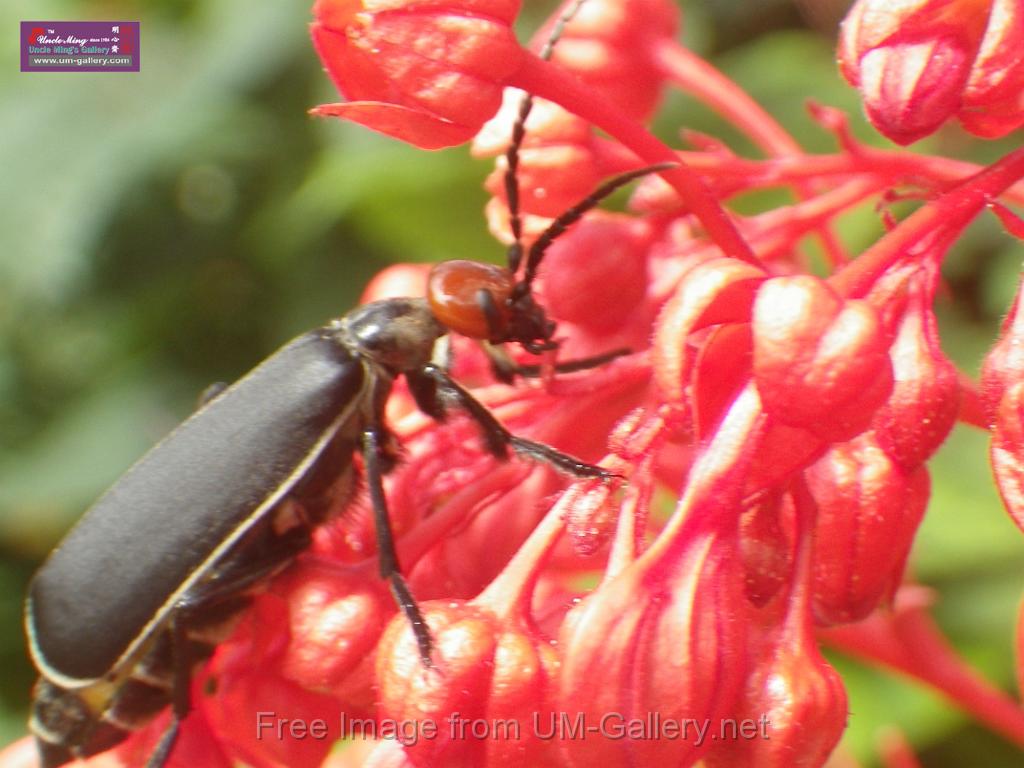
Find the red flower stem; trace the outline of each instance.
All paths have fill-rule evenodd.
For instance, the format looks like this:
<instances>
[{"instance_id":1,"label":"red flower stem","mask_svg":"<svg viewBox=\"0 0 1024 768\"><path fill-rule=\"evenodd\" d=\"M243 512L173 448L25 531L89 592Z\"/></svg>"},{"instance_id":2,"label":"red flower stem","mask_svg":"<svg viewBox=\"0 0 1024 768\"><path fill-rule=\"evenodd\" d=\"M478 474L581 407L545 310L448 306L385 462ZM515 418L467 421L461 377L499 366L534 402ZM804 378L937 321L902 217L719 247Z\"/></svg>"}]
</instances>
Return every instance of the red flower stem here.
<instances>
[{"instance_id":1,"label":"red flower stem","mask_svg":"<svg viewBox=\"0 0 1024 768\"><path fill-rule=\"evenodd\" d=\"M977 383L967 375L962 372L958 372L958 376L961 390L961 397L958 415L958 420L965 424L976 427L985 431L989 431L990 427Z\"/></svg>"},{"instance_id":2,"label":"red flower stem","mask_svg":"<svg viewBox=\"0 0 1024 768\"><path fill-rule=\"evenodd\" d=\"M710 107L749 137L751 141L767 154L774 156L803 154L802 149L783 127L741 88L737 84L708 62L690 51L671 38L665 38L658 41L651 53L651 59L663 76Z\"/></svg>"},{"instance_id":3,"label":"red flower stem","mask_svg":"<svg viewBox=\"0 0 1024 768\"><path fill-rule=\"evenodd\" d=\"M814 232L821 232L829 220L860 203L877 192L884 186L882 182L868 177L850 181L829 191L790 206L785 206L754 217L748 221L747 236L758 256L767 261L778 256L785 256L792 252L793 246L803 235Z\"/></svg>"},{"instance_id":4,"label":"red flower stem","mask_svg":"<svg viewBox=\"0 0 1024 768\"><path fill-rule=\"evenodd\" d=\"M761 442L766 421L755 385L751 382L741 392L733 402L711 440L696 456L678 504L670 519L644 556L659 557L662 551L672 547L674 542L684 540L689 525L712 526L728 521L735 526L745 485L747 469Z\"/></svg>"},{"instance_id":5,"label":"red flower stem","mask_svg":"<svg viewBox=\"0 0 1024 768\"><path fill-rule=\"evenodd\" d=\"M558 502L553 505L505 567L472 602L489 609L498 617L507 618L524 616L529 607L534 588L542 568L564 530L570 504L576 500L576 493L563 492Z\"/></svg>"},{"instance_id":6,"label":"red flower stem","mask_svg":"<svg viewBox=\"0 0 1024 768\"><path fill-rule=\"evenodd\" d=\"M608 583L634 562L640 550L640 540L648 515L654 485L650 482L653 472L653 456L642 457L634 473L636 480L627 487L604 575L602 582Z\"/></svg>"},{"instance_id":7,"label":"red flower stem","mask_svg":"<svg viewBox=\"0 0 1024 768\"><path fill-rule=\"evenodd\" d=\"M814 531L818 510L802 472L796 474L789 486L794 505L794 535L797 543L796 554L793 564L787 613L785 621L791 628L812 633L813 623L810 604L814 537Z\"/></svg>"},{"instance_id":8,"label":"red flower stem","mask_svg":"<svg viewBox=\"0 0 1024 768\"><path fill-rule=\"evenodd\" d=\"M820 195L814 199L752 217L748 220L747 237L758 257L766 261L787 256L791 251L798 237L815 230L830 218L838 215L877 192L882 183L872 179L853 179L849 183ZM653 295L657 301L665 301L675 290L687 269L685 260L676 260L677 269L670 265L666 268ZM687 256L694 256L700 259L716 255L709 252L715 247L699 241L693 248L680 252Z\"/></svg>"},{"instance_id":9,"label":"red flower stem","mask_svg":"<svg viewBox=\"0 0 1024 768\"><path fill-rule=\"evenodd\" d=\"M916 253L915 248L940 236L947 239L962 231L988 202L1024 176L1024 147L1011 153L978 174L955 187L946 194L918 209L854 261L829 278L830 285L841 295L848 297L862 297L886 270L901 259Z\"/></svg>"},{"instance_id":10,"label":"red flower stem","mask_svg":"<svg viewBox=\"0 0 1024 768\"><path fill-rule=\"evenodd\" d=\"M907 184L956 184L981 171L985 167L945 158L917 155L904 151L870 150L863 152L821 155L794 155L769 159L749 159L712 152L681 151L676 154L693 169L711 181L719 183L735 182L739 189L728 188L727 193L746 191L754 187L770 187L829 177L848 177L871 174L890 185ZM1013 203L1024 206L1024 183L1019 182L1005 189L1003 197Z\"/></svg>"},{"instance_id":11,"label":"red flower stem","mask_svg":"<svg viewBox=\"0 0 1024 768\"><path fill-rule=\"evenodd\" d=\"M752 142L770 156L803 155L803 150L790 134L748 94L733 81L704 59L694 54L671 38L662 38L654 47L651 57L663 76L716 111L748 136ZM829 229L823 229L819 235L833 265L845 263L849 259L841 245ZM814 188L808 183L797 183L796 188L799 199L805 199L815 194Z\"/></svg>"},{"instance_id":12,"label":"red flower stem","mask_svg":"<svg viewBox=\"0 0 1024 768\"><path fill-rule=\"evenodd\" d=\"M674 167L660 172L661 176L678 192L685 206L703 225L711 239L728 255L756 265L758 261L729 216L700 177L679 160L675 152L664 144L639 123L625 116L616 107L585 87L580 81L562 69L528 52L524 52L524 62L507 84L554 102L590 122L624 144L646 162L652 164L667 162L679 163Z\"/></svg>"},{"instance_id":13,"label":"red flower stem","mask_svg":"<svg viewBox=\"0 0 1024 768\"><path fill-rule=\"evenodd\" d=\"M1014 743L1024 747L1024 707L982 679L960 659L923 607L903 608L892 615L876 615L862 622L820 631L820 636L837 649L872 663L885 665L922 682L945 694L951 702Z\"/></svg>"}]
</instances>

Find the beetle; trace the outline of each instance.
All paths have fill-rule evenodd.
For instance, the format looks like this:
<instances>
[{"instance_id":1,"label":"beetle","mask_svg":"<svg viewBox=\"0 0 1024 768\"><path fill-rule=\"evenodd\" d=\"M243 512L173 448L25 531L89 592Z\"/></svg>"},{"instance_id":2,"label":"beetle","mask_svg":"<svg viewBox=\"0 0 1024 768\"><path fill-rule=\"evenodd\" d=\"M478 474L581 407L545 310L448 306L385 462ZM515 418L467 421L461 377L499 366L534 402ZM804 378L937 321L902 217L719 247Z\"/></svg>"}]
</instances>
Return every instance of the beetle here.
<instances>
[{"instance_id":1,"label":"beetle","mask_svg":"<svg viewBox=\"0 0 1024 768\"><path fill-rule=\"evenodd\" d=\"M511 451L549 465L575 478L612 478L606 470L511 433L449 375L439 358L440 343L453 331L481 341L498 379L537 374L539 367L516 365L499 346L512 341L537 354L555 348L554 326L529 290L546 248L575 221L622 184L667 166L650 166L616 176L553 221L524 254L517 222L507 268L467 261L442 262L431 271L426 297L388 299L367 304L289 342L234 384L208 397L198 410L139 460L89 509L33 577L26 603L26 629L32 659L39 672L30 724L45 768L53 768L113 747L170 705L173 717L147 765L161 767L171 752L181 721L190 710L189 685L193 669L224 639L257 587L286 566L309 545L312 531L345 506L356 488L354 454L359 451L374 516L381 574L411 626L424 664L431 665L431 636L399 568L381 479L396 463L395 446L382 414L395 379L403 376L419 409L441 421L452 407L464 410L480 428L487 451L504 460ZM506 179L513 222L519 220L513 140ZM621 351L555 366L558 372L600 365Z\"/></svg>"},{"instance_id":2,"label":"beetle","mask_svg":"<svg viewBox=\"0 0 1024 768\"><path fill-rule=\"evenodd\" d=\"M674 164L653 165L616 175L552 221L524 253L517 168L533 96L523 94L507 152L504 182L513 237L505 267L464 260L445 261L432 268L425 297L388 299L370 303L290 341L234 384L205 393L200 408L132 466L84 515L47 559L31 581L24 613L31 659L39 672L29 725L39 747L41 768L51 768L110 749L170 705L172 718L146 765L161 768L171 754L181 723L190 710L191 673L229 633L256 589L294 560L310 543L313 530L344 511L357 488L354 455L360 453L375 525L380 577L386 580L414 634L423 665L431 666L432 638L400 568L389 520L382 477L397 464L395 442L384 421L384 407L396 379L403 376L419 409L441 422L453 406L464 410L479 427L486 450L504 460L510 451L549 465L574 478L613 479L609 471L511 433L447 373L447 336L453 332L479 341L498 380L541 374L542 367L514 363L501 346L516 342L533 355L556 349L555 325L532 296L531 286L547 248L578 219L624 184ZM599 366L626 351L617 350L591 358L554 364L553 371L568 372ZM540 55L547 59L563 28L584 0L579 0L561 15Z\"/></svg>"}]
</instances>

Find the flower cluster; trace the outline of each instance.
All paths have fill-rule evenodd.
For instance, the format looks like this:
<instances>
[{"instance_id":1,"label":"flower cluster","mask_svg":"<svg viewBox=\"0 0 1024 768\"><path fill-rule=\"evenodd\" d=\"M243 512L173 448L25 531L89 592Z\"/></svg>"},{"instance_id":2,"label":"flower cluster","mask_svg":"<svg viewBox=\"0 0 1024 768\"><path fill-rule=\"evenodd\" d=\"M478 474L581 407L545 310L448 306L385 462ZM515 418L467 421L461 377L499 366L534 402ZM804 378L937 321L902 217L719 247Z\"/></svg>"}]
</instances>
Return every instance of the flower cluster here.
<instances>
[{"instance_id":1,"label":"flower cluster","mask_svg":"<svg viewBox=\"0 0 1024 768\"><path fill-rule=\"evenodd\" d=\"M376 576L371 518L365 501L356 501L270 589L194 682L195 705L169 766L229 766L238 758L253 766L691 766L822 767L846 728L848 710L843 681L818 650L822 641L930 683L1012 740L1024 745L1024 712L963 666L927 617L927 602L904 575L905 562L929 500L929 460L958 419L993 431L992 460L1007 508L1024 529L1024 304L1017 302L976 386L943 353L933 310L943 258L965 227L996 201L1024 202L1024 149L985 167L857 144L839 112L816 106L812 114L838 141L834 154L809 155L740 88L676 42L678 11L669 0L590 0L568 24L550 61L517 43L510 27L519 8L515 0L317 0L312 34L317 53L347 101L316 108L429 149L474 140L477 153L501 155L510 141L519 101L504 90L517 87L541 97L526 122L519 171L527 239L610 174L669 159L678 165L640 183L625 213L591 212L551 247L536 283L537 298L559 323L560 356L568 360L627 346L633 352L594 370L509 385L491 383L486 360L471 343L455 340L455 372L510 430L611 469L622 481L567 483L540 466L495 460L480 450L472 423L455 418L440 426L418 412L399 385L389 406L390 424L405 451L386 488L401 560L436 643L434 668L423 666L409 628ZM872 122L896 141L912 141L953 117L981 136L1003 133L1024 122L1024 20L1014 0L888 3L859 0L844 25L840 50L843 73L861 90ZM763 151L764 159L741 159L712 137L691 135L687 150L662 145L644 126L666 87L681 89L721 113ZM859 255L848 254L831 228L835 217L909 187L927 199ZM422 294L425 276L418 267L398 266L376 278L364 298ZM749 217L723 207L737 193L775 187L793 189L795 201ZM326 722L332 739L310 739L255 727L270 701L278 718ZM162 720L90 766L138 765L166 721ZM497 238L510 239L501 158L487 215ZM800 247L810 237L824 245L829 274L815 274ZM1010 231L1023 229L1007 209L997 208ZM353 743L329 756L332 740L348 736ZM356 721L382 729L369 740ZM684 731L706 723L714 737Z\"/></svg>"}]
</instances>

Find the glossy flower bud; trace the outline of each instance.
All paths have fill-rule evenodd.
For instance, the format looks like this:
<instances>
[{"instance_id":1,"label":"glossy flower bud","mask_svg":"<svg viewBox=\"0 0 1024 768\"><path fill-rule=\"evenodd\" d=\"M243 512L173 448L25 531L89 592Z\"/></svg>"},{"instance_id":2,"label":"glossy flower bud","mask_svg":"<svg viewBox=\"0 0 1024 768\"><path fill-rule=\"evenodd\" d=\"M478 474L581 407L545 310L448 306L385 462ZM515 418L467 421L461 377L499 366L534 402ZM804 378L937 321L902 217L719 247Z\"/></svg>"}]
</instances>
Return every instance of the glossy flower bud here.
<instances>
[{"instance_id":1,"label":"glossy flower bud","mask_svg":"<svg viewBox=\"0 0 1024 768\"><path fill-rule=\"evenodd\" d=\"M584 4L567 26L552 56L553 60L576 74L589 86L600 91L628 114L638 119L649 118L659 98L663 77L651 54L660 40L674 40L679 24L678 6L668 0L591 0ZM549 31L545 27L538 35L538 39L545 39Z\"/></svg>"},{"instance_id":2,"label":"glossy flower bud","mask_svg":"<svg viewBox=\"0 0 1024 768\"><path fill-rule=\"evenodd\" d=\"M1024 381L1017 381L1005 390L997 412L991 440L991 462L1000 496L1010 516L1019 527L1024 531Z\"/></svg>"},{"instance_id":3,"label":"glossy flower bud","mask_svg":"<svg viewBox=\"0 0 1024 768\"><path fill-rule=\"evenodd\" d=\"M528 216L524 230L528 240L532 230L540 230L556 217L591 193L604 178L637 167L635 156L619 144L598 136L588 122L549 100L535 98L525 125L525 133L518 157L517 175L520 189L520 211ZM473 154L480 156L500 155L484 186L500 202L502 211L507 217L506 182L507 160L504 155L509 145L515 122L519 117L523 93L508 88L501 108L473 139ZM492 212L494 223L502 223L500 227L491 226L496 235L504 237L508 231L507 222ZM531 226L529 215L543 217L543 221Z\"/></svg>"},{"instance_id":4,"label":"glossy flower bud","mask_svg":"<svg viewBox=\"0 0 1024 768\"><path fill-rule=\"evenodd\" d=\"M766 413L785 424L807 430L830 442L850 439L868 427L876 409L889 397L892 385L892 368L888 351L889 339L872 304L859 300L843 300L823 281L810 275L767 280L758 292L753 311L754 376Z\"/></svg>"},{"instance_id":5,"label":"glossy flower bud","mask_svg":"<svg viewBox=\"0 0 1024 768\"><path fill-rule=\"evenodd\" d=\"M895 463L879 445L870 432L852 441L835 446L806 471L807 482L818 508L815 532L813 606L817 621L824 625L857 621L865 617L879 604L888 600L900 580L906 559L929 498L929 476L923 466L908 473Z\"/></svg>"},{"instance_id":6,"label":"glossy flower bud","mask_svg":"<svg viewBox=\"0 0 1024 768\"><path fill-rule=\"evenodd\" d=\"M1014 383L1024 379L1024 304L1019 292L1004 322L999 339L986 356L982 367L981 378L981 394L989 424L994 425L1006 389Z\"/></svg>"},{"instance_id":7,"label":"glossy flower bud","mask_svg":"<svg viewBox=\"0 0 1024 768\"><path fill-rule=\"evenodd\" d=\"M643 556L587 597L565 622L559 641L563 657L556 710L595 728L578 738L560 741L565 764L577 768L654 765L691 766L710 745L710 740L681 732L681 723L707 723L715 730L731 710L745 675L744 652L745 606L734 540L715 531L694 526L667 546L650 548ZM652 714L660 726L651 733ZM663 727L676 728L670 735Z\"/></svg>"},{"instance_id":8,"label":"glossy flower bud","mask_svg":"<svg viewBox=\"0 0 1024 768\"><path fill-rule=\"evenodd\" d=\"M319 562L310 558L297 565L274 588L287 601L290 641L281 661L281 675L309 690L335 691L344 684L349 675L370 656L388 619L395 613L394 602L381 582L369 568L347 568L328 562Z\"/></svg>"},{"instance_id":9,"label":"glossy flower bud","mask_svg":"<svg viewBox=\"0 0 1024 768\"><path fill-rule=\"evenodd\" d=\"M992 426L991 461L998 488L1005 507L1018 526L1024 529L1024 307L1019 292L1013 306L1004 323L1000 338L987 355L983 365L981 379L981 392L987 420Z\"/></svg>"},{"instance_id":10,"label":"glossy flower bud","mask_svg":"<svg viewBox=\"0 0 1024 768\"><path fill-rule=\"evenodd\" d=\"M400 263L387 266L373 277L367 284L360 298L360 304L390 298L417 297L426 295L428 276L432 265L428 264L406 263Z\"/></svg>"},{"instance_id":11,"label":"glossy flower bud","mask_svg":"<svg viewBox=\"0 0 1024 768\"><path fill-rule=\"evenodd\" d=\"M945 440L956 420L960 402L960 387L956 368L941 351L934 312L916 300L908 309L901 321L890 352L894 376L894 386L888 401L879 409L872 423L872 428L879 444L900 466L909 471L926 461Z\"/></svg>"},{"instance_id":12,"label":"glossy flower bud","mask_svg":"<svg viewBox=\"0 0 1024 768\"><path fill-rule=\"evenodd\" d=\"M424 668L407 620L399 616L386 630L378 649L377 666L381 717L395 722L416 723L422 738L405 738L405 752L411 765L486 768L493 766L551 767L551 743L535 737L536 725L547 716L546 701L558 666L553 647L524 625L513 623L472 602L446 601L421 604L435 644L435 668Z\"/></svg>"},{"instance_id":13,"label":"glossy flower bud","mask_svg":"<svg viewBox=\"0 0 1024 768\"><path fill-rule=\"evenodd\" d=\"M900 144L908 144L929 134L955 116L968 131L981 136L998 138L1024 123L1024 57L1021 53L1024 42L1024 8L1018 0L909 0L895 4L887 0L858 0L843 23L839 49L840 67L846 79L860 90L869 119L881 133Z\"/></svg>"},{"instance_id":14,"label":"glossy flower bud","mask_svg":"<svg viewBox=\"0 0 1024 768\"><path fill-rule=\"evenodd\" d=\"M593 333L610 333L625 325L642 310L648 283L646 255L649 243L648 230L644 223L628 217L601 213L586 218L552 245L545 257L537 292L542 303L555 318L574 323Z\"/></svg>"},{"instance_id":15,"label":"glossy flower bud","mask_svg":"<svg viewBox=\"0 0 1024 768\"><path fill-rule=\"evenodd\" d=\"M319 765L330 749L332 739L342 735L339 731L341 704L333 696L306 688L282 675L282 660L289 646L288 605L279 595L269 593L260 596L231 639L219 647L207 668L192 690L215 689L216 695L202 697L196 702L233 763L239 760L256 768L274 768L281 765ZM297 735L288 730L277 731L276 715L261 716L257 713L269 711L268 702L273 702L273 710L282 716L308 724L316 720L323 721L323 738L310 738L309 734ZM128 764L137 765L145 763L141 759Z\"/></svg>"},{"instance_id":16,"label":"glossy flower bud","mask_svg":"<svg viewBox=\"0 0 1024 768\"><path fill-rule=\"evenodd\" d=\"M693 372L698 356L699 347L691 337L698 332L716 325L749 323L751 308L757 291L766 278L765 272L735 259L719 258L695 264L684 275L656 321L652 350L652 363L655 380L667 402L683 408L691 403Z\"/></svg>"},{"instance_id":17,"label":"glossy flower bud","mask_svg":"<svg viewBox=\"0 0 1024 768\"><path fill-rule=\"evenodd\" d=\"M808 604L809 586L801 576L789 598L786 614L779 626L769 629L757 648L751 671L734 716L745 729L718 741L705 760L706 768L819 768L823 766L844 732L848 714L847 696L841 677L819 652Z\"/></svg>"},{"instance_id":18,"label":"glossy flower bud","mask_svg":"<svg viewBox=\"0 0 1024 768\"><path fill-rule=\"evenodd\" d=\"M776 493L761 500L750 509L745 511L740 520L739 550L743 566L745 593L752 604L762 607L774 597L786 582L792 570L793 548L792 536L782 518L784 511L791 512L783 507L790 506L789 497Z\"/></svg>"}]
</instances>

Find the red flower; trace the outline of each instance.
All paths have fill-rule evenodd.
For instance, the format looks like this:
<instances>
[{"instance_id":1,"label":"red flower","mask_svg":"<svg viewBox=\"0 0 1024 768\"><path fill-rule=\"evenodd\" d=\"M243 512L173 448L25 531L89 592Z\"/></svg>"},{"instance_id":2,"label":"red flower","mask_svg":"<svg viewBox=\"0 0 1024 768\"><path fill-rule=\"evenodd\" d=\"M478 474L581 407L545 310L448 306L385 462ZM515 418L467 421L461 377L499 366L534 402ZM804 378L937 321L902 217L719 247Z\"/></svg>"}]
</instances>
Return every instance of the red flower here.
<instances>
[{"instance_id":1,"label":"red flower","mask_svg":"<svg viewBox=\"0 0 1024 768\"><path fill-rule=\"evenodd\" d=\"M914 0L894 6L886 0L858 0L843 23L839 58L844 77L861 91L869 118L878 130L899 144L908 144L930 134L952 117L957 117L968 131L983 137L998 137L1024 124L1024 11L1018 0Z\"/></svg>"},{"instance_id":2,"label":"red flower","mask_svg":"<svg viewBox=\"0 0 1024 768\"><path fill-rule=\"evenodd\" d=\"M868 426L875 411L888 397L892 387L892 370L888 352L890 340L874 308L867 301L843 300L825 283L808 275L767 281L758 292L753 311L754 373L767 412L782 423L807 430L830 442L848 439L860 433Z\"/></svg>"},{"instance_id":3,"label":"red flower","mask_svg":"<svg viewBox=\"0 0 1024 768\"><path fill-rule=\"evenodd\" d=\"M847 697L841 678L820 654L815 637L808 580L814 538L810 527L816 514L812 500L801 483L790 494L796 509L799 544L790 590L781 621L764 628L754 647L751 669L736 713L741 723L758 725L757 731L737 732L718 742L705 761L709 768L819 768L824 765L845 730L847 718Z\"/></svg>"},{"instance_id":4,"label":"red flower","mask_svg":"<svg viewBox=\"0 0 1024 768\"><path fill-rule=\"evenodd\" d=\"M659 99L663 77L650 52L661 42L674 39L679 25L679 9L668 0L591 0L584 4L566 28L552 55L553 61L578 74L587 85L599 90L631 115L639 119L649 119ZM541 44L547 37L549 28L543 27L535 39Z\"/></svg>"},{"instance_id":5,"label":"red flower","mask_svg":"<svg viewBox=\"0 0 1024 768\"><path fill-rule=\"evenodd\" d=\"M890 598L901 581L906 558L927 503L930 485L927 471L923 468L907 473L895 464L878 445L872 434L868 433L848 443L835 446L807 472L808 485L818 507L814 564L814 610L818 621L823 624L846 623L864 618L881 602Z\"/></svg>"},{"instance_id":6,"label":"red flower","mask_svg":"<svg viewBox=\"0 0 1024 768\"><path fill-rule=\"evenodd\" d=\"M423 728L437 731L415 741L410 738L405 751L412 766L531 767L556 766L553 743L536 738L535 725L549 713L547 701L557 675L558 661L555 649L524 624L516 622L473 603L446 602L422 606L437 645L437 669L424 669L415 642L404 619L395 620L382 638L377 657L381 717L398 722L417 723Z\"/></svg>"},{"instance_id":7,"label":"red flower","mask_svg":"<svg viewBox=\"0 0 1024 768\"><path fill-rule=\"evenodd\" d=\"M580 768L597 765L620 766L667 764L690 767L711 744L696 738L635 731L619 733L618 728L646 720L652 712L667 723L710 723L715 729L731 711L746 671L742 661L745 629L744 606L734 540L727 534L695 524L672 543L666 540L596 590L566 621L559 641L564 658L560 679L557 712L582 713L582 721L600 729L576 739L562 739L561 748L569 765Z\"/></svg>"},{"instance_id":8,"label":"red flower","mask_svg":"<svg viewBox=\"0 0 1024 768\"><path fill-rule=\"evenodd\" d=\"M945 440L956 421L961 399L960 383L955 367L945 356L940 348L936 318L927 302L933 297L922 289L915 291L905 314L901 321L890 352L894 377L894 386L888 401L878 410L872 424L872 429L879 444L887 454L906 470L913 470L925 462Z\"/></svg>"},{"instance_id":9,"label":"red flower","mask_svg":"<svg viewBox=\"0 0 1024 768\"><path fill-rule=\"evenodd\" d=\"M510 27L519 9L519 0L454 0L450 2L393 0L316 0L311 32L314 45L337 88L351 101L318 107L313 114L343 117L424 148L432 149L466 142L498 109L504 84L521 62L522 51Z\"/></svg>"}]
</instances>

